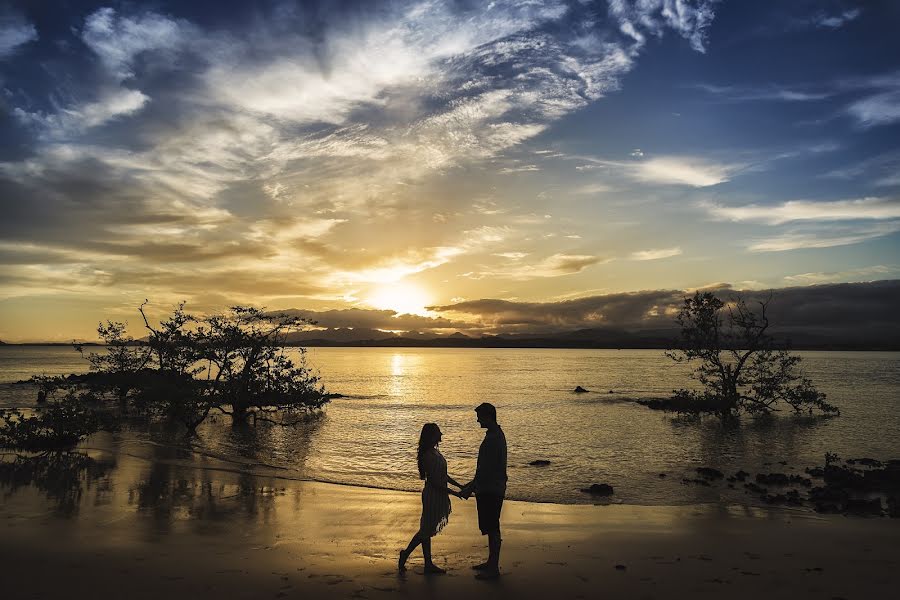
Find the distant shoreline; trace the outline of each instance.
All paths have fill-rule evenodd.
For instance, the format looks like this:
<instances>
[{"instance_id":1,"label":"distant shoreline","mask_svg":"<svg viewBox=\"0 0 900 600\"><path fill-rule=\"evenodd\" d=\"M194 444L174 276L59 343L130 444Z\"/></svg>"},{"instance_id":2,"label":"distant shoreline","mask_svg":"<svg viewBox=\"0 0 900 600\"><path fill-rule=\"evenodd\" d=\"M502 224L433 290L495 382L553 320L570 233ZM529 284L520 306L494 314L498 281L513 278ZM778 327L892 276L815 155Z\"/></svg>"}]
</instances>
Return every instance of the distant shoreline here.
<instances>
[{"instance_id":1,"label":"distant shoreline","mask_svg":"<svg viewBox=\"0 0 900 600\"><path fill-rule=\"evenodd\" d=\"M567 340L539 339L518 340L469 338L417 340L406 338L388 338L380 340L343 341L315 340L287 343L283 347L335 347L358 348L457 348L488 349L586 349L609 350L666 350L673 347L669 344L662 343L650 344L624 344L614 345L587 341L575 342ZM900 342L892 344L881 344L869 346L853 343L809 344L791 344L789 349L797 351L877 351L896 352L900 351ZM0 347L70 347L77 344L88 347L99 347L104 345L99 342L1 342ZM146 346L146 343L134 343L133 346Z\"/></svg>"}]
</instances>

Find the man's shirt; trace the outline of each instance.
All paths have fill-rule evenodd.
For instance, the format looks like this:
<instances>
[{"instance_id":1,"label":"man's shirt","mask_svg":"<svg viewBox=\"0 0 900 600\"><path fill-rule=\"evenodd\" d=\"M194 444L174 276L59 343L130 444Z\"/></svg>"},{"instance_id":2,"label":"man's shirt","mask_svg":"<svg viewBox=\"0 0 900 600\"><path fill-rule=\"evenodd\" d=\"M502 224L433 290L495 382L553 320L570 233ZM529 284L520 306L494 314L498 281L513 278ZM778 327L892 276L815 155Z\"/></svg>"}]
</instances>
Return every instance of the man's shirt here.
<instances>
[{"instance_id":1,"label":"man's shirt","mask_svg":"<svg viewBox=\"0 0 900 600\"><path fill-rule=\"evenodd\" d=\"M484 439L480 446L477 462L474 491L478 494L504 496L507 482L507 444L505 435L498 425L494 430L488 429Z\"/></svg>"}]
</instances>

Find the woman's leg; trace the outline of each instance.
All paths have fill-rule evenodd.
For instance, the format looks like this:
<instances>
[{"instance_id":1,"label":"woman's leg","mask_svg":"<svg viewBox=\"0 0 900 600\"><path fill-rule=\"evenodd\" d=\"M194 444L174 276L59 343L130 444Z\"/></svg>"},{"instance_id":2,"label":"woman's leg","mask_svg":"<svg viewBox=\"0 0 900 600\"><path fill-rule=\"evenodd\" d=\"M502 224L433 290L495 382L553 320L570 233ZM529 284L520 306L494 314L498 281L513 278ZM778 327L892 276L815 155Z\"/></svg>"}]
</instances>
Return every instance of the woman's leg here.
<instances>
[{"instance_id":1,"label":"woman's leg","mask_svg":"<svg viewBox=\"0 0 900 600\"><path fill-rule=\"evenodd\" d=\"M432 557L431 552L431 538L430 537L426 538L423 538L421 543L422 545L423 554L426 568L433 567Z\"/></svg>"},{"instance_id":2,"label":"woman's leg","mask_svg":"<svg viewBox=\"0 0 900 600\"><path fill-rule=\"evenodd\" d=\"M442 574L446 572L445 570L435 565L432 560L432 554L431 537L423 537L422 542L423 554L425 558L425 573Z\"/></svg>"},{"instance_id":3,"label":"woman's leg","mask_svg":"<svg viewBox=\"0 0 900 600\"><path fill-rule=\"evenodd\" d=\"M408 558L419 544L422 543L422 537L418 531L412 538L405 550L401 550L398 565L399 570L405 570L405 564Z\"/></svg>"}]
</instances>

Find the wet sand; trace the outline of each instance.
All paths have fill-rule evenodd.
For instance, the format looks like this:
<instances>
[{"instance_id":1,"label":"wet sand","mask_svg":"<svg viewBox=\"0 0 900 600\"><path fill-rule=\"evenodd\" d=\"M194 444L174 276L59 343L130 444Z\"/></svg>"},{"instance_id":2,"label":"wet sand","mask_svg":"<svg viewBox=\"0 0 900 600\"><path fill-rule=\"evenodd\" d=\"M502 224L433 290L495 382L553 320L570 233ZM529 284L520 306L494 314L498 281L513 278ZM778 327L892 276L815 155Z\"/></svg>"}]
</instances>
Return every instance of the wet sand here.
<instances>
[{"instance_id":1,"label":"wet sand","mask_svg":"<svg viewBox=\"0 0 900 600\"><path fill-rule=\"evenodd\" d=\"M132 462L125 459L116 464L119 477L84 479L76 494L64 497L36 481L0 490L0 560L4 570L3 598L363 598L424 597L449 598L873 598L893 596L900 582L900 521L826 516L781 509L768 510L708 505L674 507L557 505L507 501L503 513L504 541L501 579L489 583L475 580L469 566L485 558L485 540L477 533L474 501L454 500L450 524L434 541L435 561L448 569L447 575L423 575L421 553L413 554L406 575L396 573L397 554L417 527L419 504L418 494L261 477L218 470Z\"/></svg>"}]
</instances>

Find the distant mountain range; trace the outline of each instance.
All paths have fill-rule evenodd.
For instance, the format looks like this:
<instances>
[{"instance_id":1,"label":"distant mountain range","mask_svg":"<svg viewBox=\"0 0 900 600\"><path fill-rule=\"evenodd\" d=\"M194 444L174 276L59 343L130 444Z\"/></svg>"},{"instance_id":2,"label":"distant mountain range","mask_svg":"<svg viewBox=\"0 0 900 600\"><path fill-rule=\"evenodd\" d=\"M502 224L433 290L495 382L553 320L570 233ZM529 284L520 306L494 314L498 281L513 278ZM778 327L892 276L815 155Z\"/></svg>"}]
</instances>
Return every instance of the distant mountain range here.
<instances>
[{"instance_id":1,"label":"distant mountain range","mask_svg":"<svg viewBox=\"0 0 900 600\"><path fill-rule=\"evenodd\" d=\"M495 348L592 348L663 349L671 347L679 332L677 328L665 329L630 330L607 328L580 329L567 332L489 335L474 337L460 333L444 336L414 332L394 334L375 329L353 328L337 328L301 332L288 336L287 345L319 347L340 346L363 347L462 347ZM774 332L775 337L781 341L788 341L794 349L824 350L900 350L900 338L887 334L878 335L872 332L861 331L856 335L849 335L845 329L833 333L783 330Z\"/></svg>"},{"instance_id":2,"label":"distant mountain range","mask_svg":"<svg viewBox=\"0 0 900 600\"><path fill-rule=\"evenodd\" d=\"M285 343L289 346L330 347L418 347L471 348L533 348L664 349L671 348L679 333L678 328L631 330L612 328L592 328L561 332L530 333L471 336L458 332L448 335L440 335L413 331L400 334L365 328L333 328L298 332L288 336ZM890 328L878 330L862 327L854 332L843 327L830 329L784 328L773 330L772 334L780 342L787 342L794 350L867 350L900 351L900 332ZM64 342L13 344L0 341L0 345L8 346L25 345L29 346L44 345L63 346L72 344ZM98 342L78 342L84 345L98 345ZM147 343L146 337L135 344Z\"/></svg>"}]
</instances>

